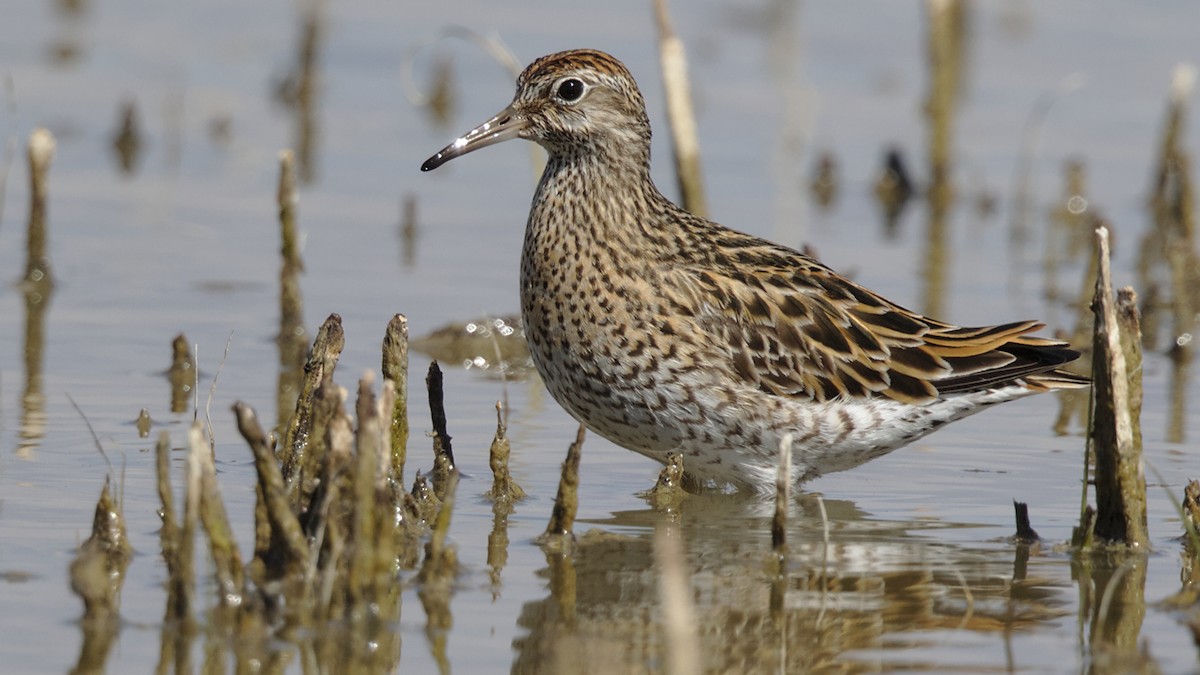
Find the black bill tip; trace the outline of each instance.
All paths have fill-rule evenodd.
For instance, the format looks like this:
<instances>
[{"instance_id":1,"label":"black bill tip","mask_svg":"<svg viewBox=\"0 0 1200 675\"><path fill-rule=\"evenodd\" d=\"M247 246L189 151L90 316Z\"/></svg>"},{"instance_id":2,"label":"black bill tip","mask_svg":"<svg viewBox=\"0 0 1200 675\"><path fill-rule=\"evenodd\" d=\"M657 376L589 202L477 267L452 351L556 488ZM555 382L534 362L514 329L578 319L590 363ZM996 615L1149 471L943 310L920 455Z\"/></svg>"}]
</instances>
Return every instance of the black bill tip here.
<instances>
[{"instance_id":1,"label":"black bill tip","mask_svg":"<svg viewBox=\"0 0 1200 675\"><path fill-rule=\"evenodd\" d=\"M447 161L443 156L444 153L440 152L425 161L420 168L422 172L427 172L437 168Z\"/></svg>"}]
</instances>

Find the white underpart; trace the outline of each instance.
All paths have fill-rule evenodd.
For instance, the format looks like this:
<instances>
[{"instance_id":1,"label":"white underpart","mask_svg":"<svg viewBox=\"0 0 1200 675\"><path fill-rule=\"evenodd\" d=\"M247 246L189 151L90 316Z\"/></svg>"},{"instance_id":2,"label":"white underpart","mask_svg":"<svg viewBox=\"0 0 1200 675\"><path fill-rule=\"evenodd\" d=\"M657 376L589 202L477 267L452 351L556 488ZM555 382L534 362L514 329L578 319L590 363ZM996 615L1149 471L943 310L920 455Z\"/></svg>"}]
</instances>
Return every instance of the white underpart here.
<instances>
[{"instance_id":1,"label":"white underpart","mask_svg":"<svg viewBox=\"0 0 1200 675\"><path fill-rule=\"evenodd\" d=\"M836 400L817 404L791 405L778 412L792 421L765 431L761 451L745 448L742 468L747 483L761 490L771 490L777 474L777 452L771 452L785 435L791 433L794 440L792 447L793 474L797 480L850 469L904 446L952 422L980 411L993 405L1035 393L1020 385L1011 385L997 389L947 397L922 406L915 406L886 399L875 399L868 401L848 401ZM692 466L703 473L703 467Z\"/></svg>"}]
</instances>

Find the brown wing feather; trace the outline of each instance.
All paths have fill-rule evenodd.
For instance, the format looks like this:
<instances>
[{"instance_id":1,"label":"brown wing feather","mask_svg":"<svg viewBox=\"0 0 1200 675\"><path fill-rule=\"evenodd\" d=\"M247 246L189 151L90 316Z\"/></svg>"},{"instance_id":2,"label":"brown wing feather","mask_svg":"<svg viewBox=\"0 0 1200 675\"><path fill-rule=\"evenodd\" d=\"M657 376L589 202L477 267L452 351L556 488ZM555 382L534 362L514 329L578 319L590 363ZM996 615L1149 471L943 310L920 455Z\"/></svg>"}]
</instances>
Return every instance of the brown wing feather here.
<instances>
[{"instance_id":1,"label":"brown wing feather","mask_svg":"<svg viewBox=\"0 0 1200 675\"><path fill-rule=\"evenodd\" d=\"M982 390L1020 381L1031 388L1079 387L1087 380L1055 369L1079 356L1062 342L1028 335L1044 326L1036 320L981 327L961 327L920 316L848 280L803 254L745 235L724 232L721 241L700 266L684 265L675 281L689 288L695 306L704 307L699 325L728 347L736 374L752 385L775 395L821 400L881 396L916 404L928 402L943 394Z\"/></svg>"}]
</instances>

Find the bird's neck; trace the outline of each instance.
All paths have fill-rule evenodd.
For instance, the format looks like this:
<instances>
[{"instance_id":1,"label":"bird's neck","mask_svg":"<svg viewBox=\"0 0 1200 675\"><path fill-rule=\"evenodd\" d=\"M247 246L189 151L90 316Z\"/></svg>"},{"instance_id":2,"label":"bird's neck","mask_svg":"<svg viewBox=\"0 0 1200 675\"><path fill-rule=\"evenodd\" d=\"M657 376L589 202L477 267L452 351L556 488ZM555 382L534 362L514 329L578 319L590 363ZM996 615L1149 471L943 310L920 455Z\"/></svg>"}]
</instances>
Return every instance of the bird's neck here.
<instances>
[{"instance_id":1,"label":"bird's neck","mask_svg":"<svg viewBox=\"0 0 1200 675\"><path fill-rule=\"evenodd\" d=\"M535 194L530 214L530 235L604 240L608 243L633 240L646 236L661 236L662 219L653 216L675 207L659 191L649 176L648 158L635 150L610 154L590 152L551 153Z\"/></svg>"},{"instance_id":2,"label":"bird's neck","mask_svg":"<svg viewBox=\"0 0 1200 675\"><path fill-rule=\"evenodd\" d=\"M610 189L624 187L626 192L630 189L645 187L653 188L649 170L650 160L648 146L644 146L637 138L624 139L616 135L601 142L576 143L563 148L550 148L546 168L543 174L543 180L568 180Z\"/></svg>"}]
</instances>

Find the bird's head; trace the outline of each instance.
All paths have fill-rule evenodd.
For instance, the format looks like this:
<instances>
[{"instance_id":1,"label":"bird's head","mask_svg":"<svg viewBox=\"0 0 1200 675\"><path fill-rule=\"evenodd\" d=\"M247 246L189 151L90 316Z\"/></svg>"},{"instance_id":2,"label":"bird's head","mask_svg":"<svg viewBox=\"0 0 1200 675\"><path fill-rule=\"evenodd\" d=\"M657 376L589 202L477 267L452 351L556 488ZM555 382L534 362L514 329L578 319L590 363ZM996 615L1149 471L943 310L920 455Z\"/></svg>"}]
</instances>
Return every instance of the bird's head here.
<instances>
[{"instance_id":1,"label":"bird's head","mask_svg":"<svg viewBox=\"0 0 1200 675\"><path fill-rule=\"evenodd\" d=\"M423 171L432 170L450 160L478 149L514 138L522 138L539 143L555 158L600 153L608 153L648 160L650 129L643 98L633 77L621 62L606 53L594 50L573 50L549 55L534 61L519 75L514 100L492 118L468 132L426 161L421 167Z\"/></svg>"}]
</instances>

